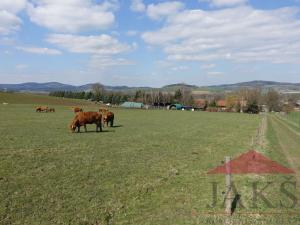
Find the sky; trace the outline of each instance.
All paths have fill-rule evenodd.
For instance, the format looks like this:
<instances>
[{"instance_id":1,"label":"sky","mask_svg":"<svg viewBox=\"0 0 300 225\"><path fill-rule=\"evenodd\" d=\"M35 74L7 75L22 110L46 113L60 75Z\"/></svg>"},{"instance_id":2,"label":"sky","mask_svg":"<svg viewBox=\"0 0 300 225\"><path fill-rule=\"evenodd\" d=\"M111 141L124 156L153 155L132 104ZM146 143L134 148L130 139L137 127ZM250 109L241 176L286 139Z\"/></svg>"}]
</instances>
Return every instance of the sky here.
<instances>
[{"instance_id":1,"label":"sky","mask_svg":"<svg viewBox=\"0 0 300 225\"><path fill-rule=\"evenodd\" d=\"M175 1L151 0L0 0L0 83L47 82L58 82L77 85L96 82L109 85L145 86L160 87L164 85L182 82L201 86L232 83L255 80L268 80L300 83L300 0L179 0Z\"/></svg>"}]
</instances>

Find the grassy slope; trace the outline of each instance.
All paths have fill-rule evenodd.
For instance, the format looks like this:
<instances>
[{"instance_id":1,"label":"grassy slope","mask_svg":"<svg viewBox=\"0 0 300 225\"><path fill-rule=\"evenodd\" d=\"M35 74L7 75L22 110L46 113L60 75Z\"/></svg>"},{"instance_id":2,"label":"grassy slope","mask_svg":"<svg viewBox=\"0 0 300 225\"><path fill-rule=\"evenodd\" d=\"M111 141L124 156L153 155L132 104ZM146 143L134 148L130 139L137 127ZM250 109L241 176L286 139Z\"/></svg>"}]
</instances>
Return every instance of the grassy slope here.
<instances>
[{"instance_id":1,"label":"grassy slope","mask_svg":"<svg viewBox=\"0 0 300 225\"><path fill-rule=\"evenodd\" d=\"M300 132L300 112L292 112L285 116L286 118L287 119L295 126L299 129Z\"/></svg>"},{"instance_id":2,"label":"grassy slope","mask_svg":"<svg viewBox=\"0 0 300 225\"><path fill-rule=\"evenodd\" d=\"M11 104L24 104L45 105L62 105L66 106L83 105L91 105L94 104L88 101L73 99L68 99L53 97L46 95L39 94L19 93L10 93L0 92L0 104L4 103L3 102Z\"/></svg>"},{"instance_id":3,"label":"grassy slope","mask_svg":"<svg viewBox=\"0 0 300 225\"><path fill-rule=\"evenodd\" d=\"M274 115L270 115L268 118L268 125L267 138L269 146L268 146L266 154L268 156L273 160L283 165L293 169L296 173L292 175L274 175L266 176L268 180L273 182L272 186L274 190L279 190L282 184L287 181L296 182L296 189L290 185L288 190L299 199L300 198L299 187L299 173L300 169L299 158L300 157L299 150L300 147L299 136L292 131L294 128L288 123ZM297 224L300 223L299 204L297 204L295 208L290 209L282 208L281 211L283 212L296 213L287 216L288 220L285 224L293 224L293 222ZM291 200L285 196L282 192L278 191L279 192L271 197L276 201L280 201L287 206L292 204Z\"/></svg>"},{"instance_id":4,"label":"grassy slope","mask_svg":"<svg viewBox=\"0 0 300 225\"><path fill-rule=\"evenodd\" d=\"M210 176L206 175L207 171L220 163L225 155L236 156L249 148L251 137L255 132L260 117L244 114L130 110L115 110L117 128L105 128L106 132L100 133L93 132L77 134L70 133L66 127L74 115L68 107L56 105L57 113L35 113L31 104L0 105L0 118L6 118L0 121L0 132L1 136L0 151L0 224L96 224L218 224L224 217L201 215L205 211L223 211L220 205L217 209L206 209L211 200L211 181L220 182L218 197L221 202L224 178L220 175ZM244 217L238 215L233 217L235 224L274 224L283 216L266 218L254 216ZM242 196L247 206L249 197L245 189L249 186L250 177L234 176L242 190ZM88 126L88 131L94 131L95 126ZM267 219L268 223L259 223ZM95 111L95 106L89 107ZM259 210L265 210L263 205Z\"/></svg>"}]
</instances>

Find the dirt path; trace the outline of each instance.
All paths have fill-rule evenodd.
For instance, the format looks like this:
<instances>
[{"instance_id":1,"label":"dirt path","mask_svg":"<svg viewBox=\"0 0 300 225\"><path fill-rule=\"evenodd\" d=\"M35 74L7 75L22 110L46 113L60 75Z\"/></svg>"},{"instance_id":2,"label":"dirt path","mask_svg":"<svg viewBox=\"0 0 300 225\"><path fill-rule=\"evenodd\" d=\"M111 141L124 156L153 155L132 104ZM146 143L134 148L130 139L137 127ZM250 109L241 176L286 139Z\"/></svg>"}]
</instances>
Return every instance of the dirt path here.
<instances>
[{"instance_id":1,"label":"dirt path","mask_svg":"<svg viewBox=\"0 0 300 225\"><path fill-rule=\"evenodd\" d=\"M300 134L289 126L288 124L281 120L273 116L268 116L271 121L272 125L274 128L277 139L282 152L286 158L291 167L295 170L296 174L297 186L300 187L300 140L299 136Z\"/></svg>"},{"instance_id":2,"label":"dirt path","mask_svg":"<svg viewBox=\"0 0 300 225\"><path fill-rule=\"evenodd\" d=\"M262 152L262 154L267 144L266 136L267 128L267 116L265 113L263 116L257 132L255 139L254 145L255 149L256 149Z\"/></svg>"}]
</instances>

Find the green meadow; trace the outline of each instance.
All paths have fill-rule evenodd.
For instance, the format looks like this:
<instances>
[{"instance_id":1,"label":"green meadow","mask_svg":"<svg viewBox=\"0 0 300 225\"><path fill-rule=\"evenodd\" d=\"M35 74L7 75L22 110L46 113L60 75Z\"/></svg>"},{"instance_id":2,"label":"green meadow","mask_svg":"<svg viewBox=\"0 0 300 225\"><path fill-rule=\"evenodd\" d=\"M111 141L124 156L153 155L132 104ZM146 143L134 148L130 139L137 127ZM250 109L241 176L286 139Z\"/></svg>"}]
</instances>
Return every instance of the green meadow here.
<instances>
[{"instance_id":1,"label":"green meadow","mask_svg":"<svg viewBox=\"0 0 300 225\"><path fill-rule=\"evenodd\" d=\"M105 127L103 132L95 133L95 125L87 125L88 132L71 133L68 126L74 116L69 106L80 105L87 111L96 111L99 107L93 103L26 94L14 94L0 93L0 224L137 224L157 225L176 224L223 224L228 218L224 213L222 202L225 190L224 175L207 175L209 170L221 164L226 155L234 157L251 149L251 140L256 133L262 118L260 115L157 110L139 110L111 108L115 115L115 127ZM293 208L283 207L280 202L287 206L291 205L291 199L280 192L280 185L288 179L281 175L237 175L233 178L245 207L238 207L230 218L231 224L300 224L299 208L298 204ZM299 171L300 167L296 160L300 155L299 148L300 144L298 134L292 131L288 124L274 116L268 116L268 125L266 135L267 145L261 149L262 153L286 166ZM256 181L260 182L258 188L262 189L270 180L274 183L264 194L275 207L270 208L262 201L258 202L257 207L252 207L252 184ZM36 105L44 105L55 107L56 113L35 113ZM212 183L218 183L217 198L217 206L211 207L213 196ZM297 181L297 173L289 181Z\"/></svg>"}]
</instances>

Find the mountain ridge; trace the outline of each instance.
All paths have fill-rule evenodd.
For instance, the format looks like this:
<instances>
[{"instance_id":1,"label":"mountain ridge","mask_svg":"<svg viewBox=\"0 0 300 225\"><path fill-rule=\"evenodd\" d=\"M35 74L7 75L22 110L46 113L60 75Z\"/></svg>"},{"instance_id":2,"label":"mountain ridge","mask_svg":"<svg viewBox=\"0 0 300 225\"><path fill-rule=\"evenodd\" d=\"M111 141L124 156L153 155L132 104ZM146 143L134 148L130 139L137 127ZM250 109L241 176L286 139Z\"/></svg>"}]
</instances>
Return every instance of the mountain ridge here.
<instances>
[{"instance_id":1,"label":"mountain ridge","mask_svg":"<svg viewBox=\"0 0 300 225\"><path fill-rule=\"evenodd\" d=\"M258 87L267 88L271 88L288 91L288 90L295 91L295 90L300 91L300 83L282 82L272 81L254 80L252 81L242 82L230 84L225 84L205 86L200 86L183 83L177 83L173 84L165 85L160 88L154 88L145 86L143 87L132 87L124 85L116 86L104 85L104 89L111 91L134 91L140 89L144 90L157 89L163 90L170 91L183 87L189 88L195 90L199 89L218 90L235 90L241 88L251 88ZM76 85L66 84L58 82L47 82L43 83L33 82L25 82L27 83L11 84L0 84L0 90L14 91L19 92L40 92L63 91L86 91L91 90L93 83L91 83L80 85Z\"/></svg>"}]
</instances>

